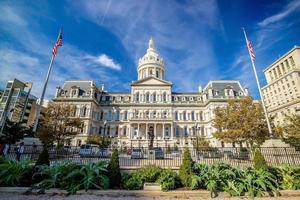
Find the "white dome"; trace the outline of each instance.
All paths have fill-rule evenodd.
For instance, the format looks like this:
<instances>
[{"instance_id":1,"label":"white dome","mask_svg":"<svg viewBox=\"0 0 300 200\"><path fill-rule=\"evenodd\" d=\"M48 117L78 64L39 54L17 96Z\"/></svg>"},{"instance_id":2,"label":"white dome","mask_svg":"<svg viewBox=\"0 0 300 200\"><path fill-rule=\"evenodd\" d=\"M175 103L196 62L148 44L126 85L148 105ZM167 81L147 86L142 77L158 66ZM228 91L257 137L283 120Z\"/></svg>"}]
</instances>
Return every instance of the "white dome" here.
<instances>
[{"instance_id":1,"label":"white dome","mask_svg":"<svg viewBox=\"0 0 300 200\"><path fill-rule=\"evenodd\" d=\"M165 70L164 61L162 57L160 57L155 48L154 41L152 37L151 37L148 44L148 48L146 53L143 57L139 59L138 68L138 78L140 79L145 78L149 76L156 76L157 78L164 79L164 72ZM154 70L155 72L153 73L152 71Z\"/></svg>"}]
</instances>

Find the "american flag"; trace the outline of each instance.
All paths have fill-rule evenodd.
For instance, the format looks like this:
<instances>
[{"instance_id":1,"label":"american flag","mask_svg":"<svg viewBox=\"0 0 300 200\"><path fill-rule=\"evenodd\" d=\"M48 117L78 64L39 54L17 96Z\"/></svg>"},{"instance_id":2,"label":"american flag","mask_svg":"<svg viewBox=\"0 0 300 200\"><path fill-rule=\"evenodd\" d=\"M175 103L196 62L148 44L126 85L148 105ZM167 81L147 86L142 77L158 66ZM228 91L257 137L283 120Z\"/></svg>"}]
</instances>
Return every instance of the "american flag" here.
<instances>
[{"instance_id":1,"label":"american flag","mask_svg":"<svg viewBox=\"0 0 300 200\"><path fill-rule=\"evenodd\" d=\"M61 46L62 46L62 31L60 31L58 38L52 50L52 55L55 57L57 53L58 47Z\"/></svg>"},{"instance_id":2,"label":"american flag","mask_svg":"<svg viewBox=\"0 0 300 200\"><path fill-rule=\"evenodd\" d=\"M249 52L250 55L253 62L255 59L255 55L254 50L250 41L247 39L247 45Z\"/></svg>"}]
</instances>

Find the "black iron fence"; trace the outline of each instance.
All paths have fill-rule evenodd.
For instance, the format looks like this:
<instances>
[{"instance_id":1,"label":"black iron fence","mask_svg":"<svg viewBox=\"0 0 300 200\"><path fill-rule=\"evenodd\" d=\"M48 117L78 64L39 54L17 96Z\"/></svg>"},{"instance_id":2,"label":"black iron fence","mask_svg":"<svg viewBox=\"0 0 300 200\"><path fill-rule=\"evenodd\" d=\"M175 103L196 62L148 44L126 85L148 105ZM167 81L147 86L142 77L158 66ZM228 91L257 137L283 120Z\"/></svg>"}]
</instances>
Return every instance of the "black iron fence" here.
<instances>
[{"instance_id":1,"label":"black iron fence","mask_svg":"<svg viewBox=\"0 0 300 200\"><path fill-rule=\"evenodd\" d=\"M156 165L165 168L169 168L178 169L182 162L183 156L184 148L155 148L151 149L147 148L129 148L121 147L118 148L119 154L119 162L122 169L133 169L148 165ZM253 165L254 151L249 148L230 148L225 147L221 148L189 148L192 159L197 163L212 164L219 163L221 162L230 164L234 166L249 166ZM50 163L69 162L83 163L96 162L103 160L109 161L112 153L112 148L101 148L91 145L81 147L75 146L64 147L62 148L50 147L48 148ZM283 164L300 165L300 153L293 148L260 148L262 154L269 165L278 165ZM38 156L42 151L43 146L25 146L21 159L26 159L37 160ZM6 156L10 158L16 158L16 146L10 146L10 151Z\"/></svg>"}]
</instances>

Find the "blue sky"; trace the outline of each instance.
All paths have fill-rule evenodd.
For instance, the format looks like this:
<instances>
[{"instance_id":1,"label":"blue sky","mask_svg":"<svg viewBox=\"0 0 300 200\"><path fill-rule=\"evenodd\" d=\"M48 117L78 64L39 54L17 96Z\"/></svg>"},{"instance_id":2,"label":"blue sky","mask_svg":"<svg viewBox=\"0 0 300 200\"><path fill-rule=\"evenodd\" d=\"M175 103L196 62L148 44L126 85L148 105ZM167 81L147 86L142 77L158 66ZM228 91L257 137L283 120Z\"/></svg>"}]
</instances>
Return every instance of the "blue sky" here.
<instances>
[{"instance_id":1,"label":"blue sky","mask_svg":"<svg viewBox=\"0 0 300 200\"><path fill-rule=\"evenodd\" d=\"M138 77L136 71L138 58L144 55L150 35L154 38L157 49L166 62L166 79L173 82L173 90L179 92L196 91L200 83L203 87L209 80L228 79L240 80L243 86L249 87L251 93L255 98L259 98L252 70L241 27L245 27L256 52L256 65L262 85L266 85L262 70L295 45L300 45L300 1L256 1L252 0L236 1L223 0L217 1L177 0L115 0L37 1L11 1L1 0L0 8L0 88L4 87L6 81L15 78L25 81L33 81L33 94L39 97L41 93L43 83L50 60L51 50L56 39L59 27L64 26L63 45L59 50L55 61L47 90L47 98L52 98L58 85L62 85L64 81L72 79L95 80L98 86L103 83L108 91L129 91L129 84Z\"/></svg>"}]
</instances>

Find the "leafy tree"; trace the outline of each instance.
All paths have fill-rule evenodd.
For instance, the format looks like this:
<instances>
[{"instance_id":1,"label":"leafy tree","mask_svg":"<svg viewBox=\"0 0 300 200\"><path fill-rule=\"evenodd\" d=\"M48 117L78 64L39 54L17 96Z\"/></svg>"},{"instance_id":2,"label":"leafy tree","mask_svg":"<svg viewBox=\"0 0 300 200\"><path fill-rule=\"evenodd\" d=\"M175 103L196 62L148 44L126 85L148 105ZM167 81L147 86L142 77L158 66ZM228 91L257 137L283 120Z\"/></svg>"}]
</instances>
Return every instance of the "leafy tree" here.
<instances>
[{"instance_id":1,"label":"leafy tree","mask_svg":"<svg viewBox=\"0 0 300 200\"><path fill-rule=\"evenodd\" d=\"M252 97L247 97L240 99L235 99L229 100L228 105L223 108L217 108L215 111L215 118L213 122L214 127L219 131L214 133L214 137L222 141L227 142L249 142L251 146L256 143L257 144L261 144L268 136L268 132L263 110L260 104L253 102Z\"/></svg>"},{"instance_id":2,"label":"leafy tree","mask_svg":"<svg viewBox=\"0 0 300 200\"><path fill-rule=\"evenodd\" d=\"M86 141L87 144L94 144L99 145L100 148L107 148L110 144L111 142L109 138L103 136L93 135L89 135Z\"/></svg>"},{"instance_id":3,"label":"leafy tree","mask_svg":"<svg viewBox=\"0 0 300 200\"><path fill-rule=\"evenodd\" d=\"M109 163L108 166L108 173L110 188L119 188L121 184L121 176L119 162L118 150L116 149L114 149Z\"/></svg>"},{"instance_id":4,"label":"leafy tree","mask_svg":"<svg viewBox=\"0 0 300 200\"><path fill-rule=\"evenodd\" d=\"M285 121L286 122L284 126L280 127L282 129L283 133L283 135L282 136L284 141L290 144L298 149L300 149L300 115L294 114L292 115L287 115Z\"/></svg>"},{"instance_id":5,"label":"leafy tree","mask_svg":"<svg viewBox=\"0 0 300 200\"><path fill-rule=\"evenodd\" d=\"M45 147L39 155L38 160L37 160L35 165L37 166L42 165L48 165L49 167L50 163L49 158L49 154L47 148Z\"/></svg>"},{"instance_id":6,"label":"leafy tree","mask_svg":"<svg viewBox=\"0 0 300 200\"><path fill-rule=\"evenodd\" d=\"M210 141L207 141L204 137L200 136L197 136L193 142L193 147L197 149L197 151L201 150L202 149L208 149L210 147L209 142Z\"/></svg>"},{"instance_id":7,"label":"leafy tree","mask_svg":"<svg viewBox=\"0 0 300 200\"><path fill-rule=\"evenodd\" d=\"M7 118L3 132L0 136L0 143L4 144L5 143L10 144L14 144L18 141L24 138L24 136L30 134L31 130L31 129L25 126L23 122L13 122L8 119Z\"/></svg>"},{"instance_id":8,"label":"leafy tree","mask_svg":"<svg viewBox=\"0 0 300 200\"><path fill-rule=\"evenodd\" d=\"M74 116L76 109L74 105L58 103L49 103L48 107L45 110L42 116L41 122L38 131L38 136L44 144L50 144L54 142L57 143L57 146L63 146L64 143L79 134L82 128L83 124L82 120L79 118Z\"/></svg>"},{"instance_id":9,"label":"leafy tree","mask_svg":"<svg viewBox=\"0 0 300 200\"><path fill-rule=\"evenodd\" d=\"M184 150L183 160L179 170L179 176L181 180L181 183L186 187L190 187L191 185L191 177L193 174L193 165L194 163L191 157L191 155L189 150L186 146Z\"/></svg>"}]
</instances>

